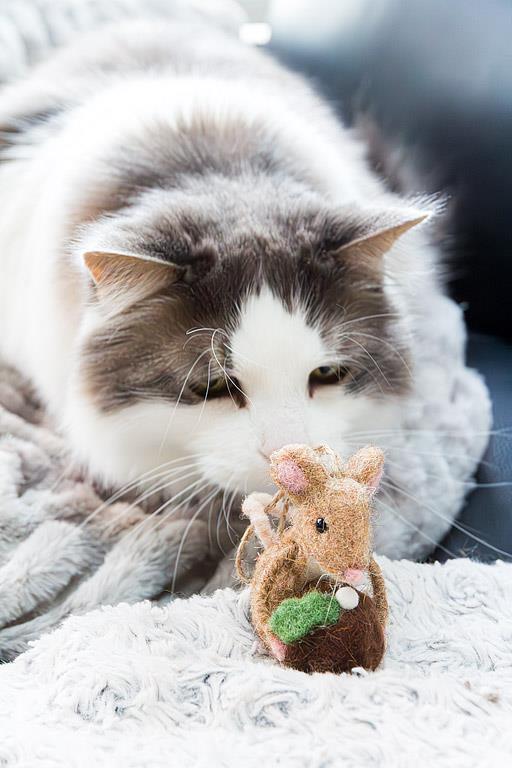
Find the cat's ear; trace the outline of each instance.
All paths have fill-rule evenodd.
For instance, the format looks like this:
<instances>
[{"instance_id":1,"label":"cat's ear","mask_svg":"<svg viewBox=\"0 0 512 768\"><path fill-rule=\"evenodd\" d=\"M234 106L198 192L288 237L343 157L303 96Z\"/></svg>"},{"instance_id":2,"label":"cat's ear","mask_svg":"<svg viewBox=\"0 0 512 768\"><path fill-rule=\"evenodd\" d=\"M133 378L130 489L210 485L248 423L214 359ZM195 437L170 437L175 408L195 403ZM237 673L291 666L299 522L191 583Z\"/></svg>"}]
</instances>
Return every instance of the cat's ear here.
<instances>
[{"instance_id":1,"label":"cat's ear","mask_svg":"<svg viewBox=\"0 0 512 768\"><path fill-rule=\"evenodd\" d=\"M334 237L329 250L345 260L363 260L369 263L379 263L381 258L396 242L400 237L413 228L430 218L430 213L407 208L378 211L368 211L357 213L352 212L347 218L341 216L340 229L342 235L337 243Z\"/></svg>"},{"instance_id":2,"label":"cat's ear","mask_svg":"<svg viewBox=\"0 0 512 768\"><path fill-rule=\"evenodd\" d=\"M184 269L169 262L128 254L99 251L88 251L83 256L83 261L88 270L94 284L98 298L106 299L119 305L133 302L151 294L177 281L184 274Z\"/></svg>"}]
</instances>

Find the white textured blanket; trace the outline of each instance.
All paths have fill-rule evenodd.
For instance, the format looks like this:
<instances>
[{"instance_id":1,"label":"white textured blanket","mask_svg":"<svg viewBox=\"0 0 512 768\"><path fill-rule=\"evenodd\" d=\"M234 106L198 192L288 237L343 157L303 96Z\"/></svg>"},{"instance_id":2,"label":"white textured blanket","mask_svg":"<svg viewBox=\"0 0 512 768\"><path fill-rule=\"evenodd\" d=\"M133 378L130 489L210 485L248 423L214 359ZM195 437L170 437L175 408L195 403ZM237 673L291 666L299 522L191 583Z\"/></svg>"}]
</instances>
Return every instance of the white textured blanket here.
<instances>
[{"instance_id":1,"label":"white textured blanket","mask_svg":"<svg viewBox=\"0 0 512 768\"><path fill-rule=\"evenodd\" d=\"M391 614L388 649L383 668L375 673L356 675L309 675L281 668L259 654L247 616L247 594L221 589L211 597L196 597L159 608L146 603L105 608L69 620L12 663L0 668L0 765L33 768L143 768L222 766L331 768L436 766L440 768L509 766L512 753L512 565L500 563L490 566L459 559L442 566L380 560L388 582Z\"/></svg>"}]
</instances>

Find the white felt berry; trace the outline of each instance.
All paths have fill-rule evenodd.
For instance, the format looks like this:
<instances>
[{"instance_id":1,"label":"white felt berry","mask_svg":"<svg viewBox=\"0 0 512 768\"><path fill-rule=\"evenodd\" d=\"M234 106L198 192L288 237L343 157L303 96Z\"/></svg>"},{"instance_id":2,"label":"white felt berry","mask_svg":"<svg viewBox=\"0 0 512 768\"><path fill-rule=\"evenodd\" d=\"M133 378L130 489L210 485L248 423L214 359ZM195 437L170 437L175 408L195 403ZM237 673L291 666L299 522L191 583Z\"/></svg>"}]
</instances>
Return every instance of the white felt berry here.
<instances>
[{"instance_id":1,"label":"white felt berry","mask_svg":"<svg viewBox=\"0 0 512 768\"><path fill-rule=\"evenodd\" d=\"M338 589L335 596L339 604L343 609L347 610L351 610L357 607L359 603L359 595L357 591L353 588L349 586L343 586Z\"/></svg>"}]
</instances>

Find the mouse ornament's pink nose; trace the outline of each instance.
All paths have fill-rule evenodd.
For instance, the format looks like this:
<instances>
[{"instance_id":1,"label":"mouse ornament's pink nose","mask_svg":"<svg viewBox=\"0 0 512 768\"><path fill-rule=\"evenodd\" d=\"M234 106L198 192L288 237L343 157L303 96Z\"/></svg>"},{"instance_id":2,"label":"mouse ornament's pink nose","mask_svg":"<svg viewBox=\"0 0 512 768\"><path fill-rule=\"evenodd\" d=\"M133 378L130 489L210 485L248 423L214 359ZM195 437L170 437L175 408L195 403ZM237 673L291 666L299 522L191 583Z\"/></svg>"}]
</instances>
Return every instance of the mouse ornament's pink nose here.
<instances>
[{"instance_id":1,"label":"mouse ornament's pink nose","mask_svg":"<svg viewBox=\"0 0 512 768\"><path fill-rule=\"evenodd\" d=\"M365 573L362 569L350 568L344 571L343 576L343 581L353 586L357 586L363 583L365 579Z\"/></svg>"}]
</instances>

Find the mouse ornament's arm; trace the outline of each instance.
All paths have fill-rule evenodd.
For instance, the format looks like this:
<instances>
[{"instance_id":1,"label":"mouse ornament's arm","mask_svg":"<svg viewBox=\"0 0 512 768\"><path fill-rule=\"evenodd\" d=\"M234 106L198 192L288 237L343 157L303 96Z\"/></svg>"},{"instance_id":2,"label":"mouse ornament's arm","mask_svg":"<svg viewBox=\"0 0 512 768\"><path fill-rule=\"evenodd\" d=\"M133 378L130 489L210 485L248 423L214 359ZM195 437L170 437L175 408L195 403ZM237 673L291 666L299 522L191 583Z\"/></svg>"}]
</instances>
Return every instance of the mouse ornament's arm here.
<instances>
[{"instance_id":1,"label":"mouse ornament's arm","mask_svg":"<svg viewBox=\"0 0 512 768\"><path fill-rule=\"evenodd\" d=\"M278 542L280 531L275 529L271 524L270 513L275 510L284 493L278 492L273 498L270 494L259 492L253 492L242 501L242 514L249 519L249 525L246 529L239 544L235 561L235 567L240 581L247 584L251 583L252 579L245 573L244 560L248 543L252 536L256 535L265 550Z\"/></svg>"},{"instance_id":2,"label":"mouse ornament's arm","mask_svg":"<svg viewBox=\"0 0 512 768\"><path fill-rule=\"evenodd\" d=\"M274 500L269 494L254 492L244 499L242 503L242 514L249 519L250 524L264 548L267 548L277 540L277 535L272 526L266 509L271 505Z\"/></svg>"},{"instance_id":3,"label":"mouse ornament's arm","mask_svg":"<svg viewBox=\"0 0 512 768\"><path fill-rule=\"evenodd\" d=\"M279 542L259 555L256 571L252 581L251 610L253 624L259 636L268 643L270 635L268 624L271 614L283 601L296 595L302 585L307 565L307 559L295 542L283 543Z\"/></svg>"}]
</instances>

